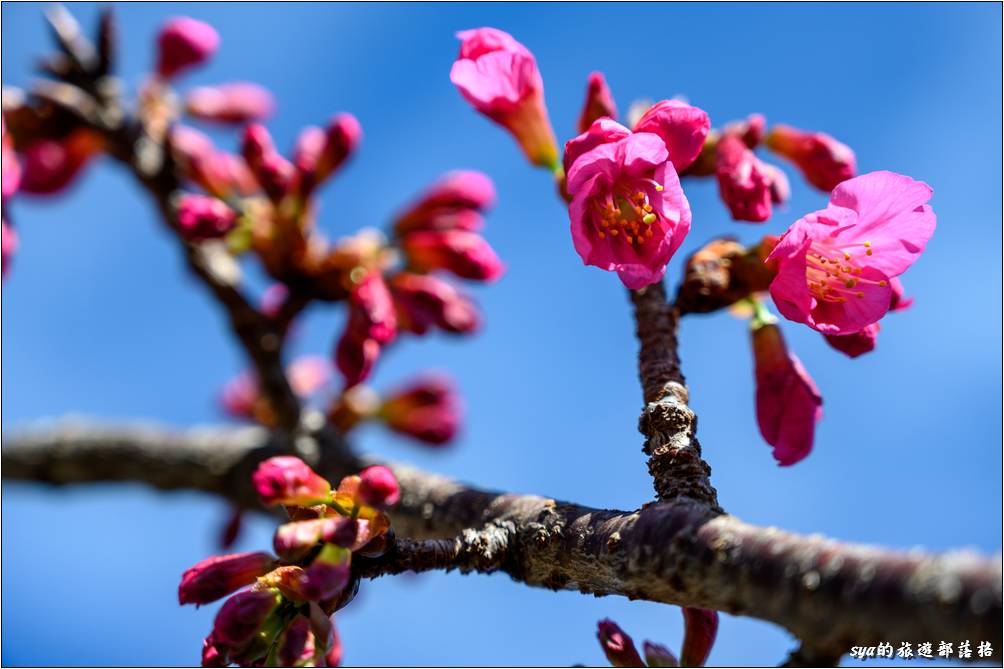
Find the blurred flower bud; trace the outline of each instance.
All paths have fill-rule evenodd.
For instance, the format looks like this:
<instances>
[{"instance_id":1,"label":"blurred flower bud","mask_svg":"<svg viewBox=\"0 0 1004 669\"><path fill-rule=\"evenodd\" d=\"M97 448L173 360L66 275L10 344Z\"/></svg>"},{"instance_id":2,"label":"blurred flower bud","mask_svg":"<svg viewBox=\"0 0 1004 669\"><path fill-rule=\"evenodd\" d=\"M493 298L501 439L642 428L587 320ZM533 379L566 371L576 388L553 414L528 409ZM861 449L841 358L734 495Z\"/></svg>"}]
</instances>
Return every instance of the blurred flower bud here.
<instances>
[{"instance_id":1,"label":"blurred flower bud","mask_svg":"<svg viewBox=\"0 0 1004 669\"><path fill-rule=\"evenodd\" d=\"M379 396L369 387L362 385L356 385L345 390L334 402L328 412L329 420L342 434L346 433L361 421L374 417L379 411L381 404Z\"/></svg>"},{"instance_id":2,"label":"blurred flower bud","mask_svg":"<svg viewBox=\"0 0 1004 669\"><path fill-rule=\"evenodd\" d=\"M213 55L219 46L220 38L215 29L206 23L187 17L180 17L169 20L162 28L157 38L158 51L156 69L158 74L165 79L171 78L185 70L203 63Z\"/></svg>"},{"instance_id":3,"label":"blurred flower bud","mask_svg":"<svg viewBox=\"0 0 1004 669\"><path fill-rule=\"evenodd\" d=\"M259 464L252 477L255 488L264 504L268 506L279 504L295 506L306 506L329 498L331 491L329 482L317 474L299 458L292 456L276 456L266 460Z\"/></svg>"},{"instance_id":4,"label":"blurred flower bud","mask_svg":"<svg viewBox=\"0 0 1004 669\"><path fill-rule=\"evenodd\" d=\"M245 128L241 149L241 153L254 177L271 200L277 202L282 199L289 190L293 180L295 171L293 165L278 153L266 128L258 124L252 124Z\"/></svg>"},{"instance_id":5,"label":"blurred flower bud","mask_svg":"<svg viewBox=\"0 0 1004 669\"><path fill-rule=\"evenodd\" d=\"M248 552L228 555L210 557L196 564L183 573L178 592L180 604L205 604L216 600L252 582L259 576L269 571L273 566L273 556L263 552Z\"/></svg>"},{"instance_id":6,"label":"blurred flower bud","mask_svg":"<svg viewBox=\"0 0 1004 669\"><path fill-rule=\"evenodd\" d=\"M220 397L220 404L225 412L233 417L253 420L257 420L259 416L259 404L264 400L261 396L257 378L253 373L246 371L227 382L222 389Z\"/></svg>"},{"instance_id":7,"label":"blurred flower bud","mask_svg":"<svg viewBox=\"0 0 1004 669\"><path fill-rule=\"evenodd\" d=\"M840 183L855 176L856 172L856 159L853 151L848 147L827 134L806 132L786 125L775 125L766 138L767 147L772 151L791 160L802 172L811 184L822 191L831 191Z\"/></svg>"},{"instance_id":8,"label":"blurred flower bud","mask_svg":"<svg viewBox=\"0 0 1004 669\"><path fill-rule=\"evenodd\" d=\"M349 300L349 317L344 331L336 347L335 362L348 387L358 384L368 377L380 353L381 346L390 343L396 337L397 325L396 314L390 293L379 271L371 271L352 288Z\"/></svg>"},{"instance_id":9,"label":"blurred flower bud","mask_svg":"<svg viewBox=\"0 0 1004 669\"><path fill-rule=\"evenodd\" d=\"M645 640L643 647L646 662L649 667L679 667L680 665L678 660L672 652L664 645L651 642Z\"/></svg>"},{"instance_id":10,"label":"blurred flower bud","mask_svg":"<svg viewBox=\"0 0 1004 669\"><path fill-rule=\"evenodd\" d=\"M336 667L340 666L343 656L343 648L342 643L336 628L332 627L331 640L328 651L325 656L325 662L328 667Z\"/></svg>"},{"instance_id":11,"label":"blurred flower bud","mask_svg":"<svg viewBox=\"0 0 1004 669\"><path fill-rule=\"evenodd\" d=\"M229 664L226 647L217 645L212 633L204 639L201 660L201 667L224 667Z\"/></svg>"},{"instance_id":12,"label":"blurred flower bud","mask_svg":"<svg viewBox=\"0 0 1004 669\"><path fill-rule=\"evenodd\" d=\"M410 234L402 240L401 244L411 267L420 273L441 269L449 271L462 278L479 281L495 281L505 272L505 267L486 240L476 233L459 230L447 231L421 231Z\"/></svg>"},{"instance_id":13,"label":"blurred flower bud","mask_svg":"<svg viewBox=\"0 0 1004 669\"><path fill-rule=\"evenodd\" d=\"M740 137L745 145L750 149L754 149L763 141L766 129L766 122L765 117L761 114L755 113L749 115L746 120L729 123L723 129L724 134L732 134Z\"/></svg>"},{"instance_id":14,"label":"blurred flower bud","mask_svg":"<svg viewBox=\"0 0 1004 669\"><path fill-rule=\"evenodd\" d=\"M586 98L579 119L577 128L580 134L586 132L595 120L606 117L615 120L617 119L617 110L616 105L602 73L593 71L588 78Z\"/></svg>"},{"instance_id":15,"label":"blurred flower bud","mask_svg":"<svg viewBox=\"0 0 1004 669\"><path fill-rule=\"evenodd\" d=\"M52 195L69 186L94 155L103 149L103 140L96 134L87 130L78 130L59 140L51 139L42 139L34 142L25 149L22 155L21 170L18 191L34 195Z\"/></svg>"},{"instance_id":16,"label":"blurred flower bud","mask_svg":"<svg viewBox=\"0 0 1004 669\"><path fill-rule=\"evenodd\" d=\"M461 230L476 231L481 229L483 222L480 212L492 206L495 200L495 190L491 179L483 173L470 170L450 172L433 184L420 198L398 217L394 227L395 234L402 236L417 230Z\"/></svg>"},{"instance_id":17,"label":"blurred flower bud","mask_svg":"<svg viewBox=\"0 0 1004 669\"><path fill-rule=\"evenodd\" d=\"M391 429L432 445L442 445L453 439L459 427L461 410L459 398L451 383L445 378L431 376L416 381L390 394L380 409L380 415Z\"/></svg>"},{"instance_id":18,"label":"blurred flower bud","mask_svg":"<svg viewBox=\"0 0 1004 669\"><path fill-rule=\"evenodd\" d=\"M880 330L880 324L876 322L868 325L858 332L845 335L824 335L824 339L832 348L845 354L852 359L874 350L877 344L877 337Z\"/></svg>"},{"instance_id":19,"label":"blurred flower bud","mask_svg":"<svg viewBox=\"0 0 1004 669\"><path fill-rule=\"evenodd\" d=\"M342 113L333 117L325 129L322 143L315 131L309 131L301 136L296 152L297 160L296 165L302 176L302 194L306 195L332 175L354 152L362 138L362 131L359 122L352 114Z\"/></svg>"},{"instance_id":20,"label":"blurred flower bud","mask_svg":"<svg viewBox=\"0 0 1004 669\"><path fill-rule=\"evenodd\" d=\"M330 380L331 374L330 361L320 356L303 356L293 361L288 367L286 371L292 390L300 397L304 398L314 394L319 390Z\"/></svg>"},{"instance_id":21,"label":"blurred flower bud","mask_svg":"<svg viewBox=\"0 0 1004 669\"><path fill-rule=\"evenodd\" d=\"M236 541L240 533L243 524L244 510L240 507L235 505L231 509L226 521L221 530L219 538L219 544L221 549L226 550L230 549Z\"/></svg>"},{"instance_id":22,"label":"blurred flower bud","mask_svg":"<svg viewBox=\"0 0 1004 669\"><path fill-rule=\"evenodd\" d=\"M244 591L233 596L224 603L216 616L212 636L216 643L231 647L239 646L249 641L279 604L282 598L278 591L273 589L255 591Z\"/></svg>"},{"instance_id":23,"label":"blurred flower bud","mask_svg":"<svg viewBox=\"0 0 1004 669\"><path fill-rule=\"evenodd\" d=\"M327 543L314 559L311 565L298 574L294 587L295 592L303 599L310 601L317 601L327 599L336 595L348 584L350 577L350 565L351 553L347 550Z\"/></svg>"},{"instance_id":24,"label":"blurred flower bud","mask_svg":"<svg viewBox=\"0 0 1004 669\"><path fill-rule=\"evenodd\" d=\"M468 297L464 295L451 284L435 276L405 272L401 272L392 277L388 283L397 309L399 328L415 334L424 335L431 327L437 327L447 332L456 333L469 333L478 329L480 321L477 309Z\"/></svg>"},{"instance_id":25,"label":"blurred flower bud","mask_svg":"<svg viewBox=\"0 0 1004 669\"><path fill-rule=\"evenodd\" d=\"M0 128L2 135L2 168L2 197L5 199L11 197L17 190L20 182L21 174L21 168L10 137L6 131L6 126L4 123Z\"/></svg>"},{"instance_id":26,"label":"blurred flower bud","mask_svg":"<svg viewBox=\"0 0 1004 669\"><path fill-rule=\"evenodd\" d=\"M761 163L770 183L770 189L771 201L775 204L782 204L786 202L790 199L790 185L786 174L777 166L766 163Z\"/></svg>"},{"instance_id":27,"label":"blurred flower bud","mask_svg":"<svg viewBox=\"0 0 1004 669\"><path fill-rule=\"evenodd\" d=\"M400 497L400 489L396 478L390 469L381 465L376 465L365 468L360 474L360 481L358 492L360 500L367 505L378 508L383 508L395 505Z\"/></svg>"},{"instance_id":28,"label":"blurred flower bud","mask_svg":"<svg viewBox=\"0 0 1004 669\"><path fill-rule=\"evenodd\" d=\"M212 197L198 195L186 194L181 197L177 205L176 218L179 232L187 241L199 241L221 237L227 234L236 224L237 217L235 212L222 201Z\"/></svg>"},{"instance_id":29,"label":"blurred flower bud","mask_svg":"<svg viewBox=\"0 0 1004 669\"><path fill-rule=\"evenodd\" d=\"M680 664L685 667L704 667L716 638L719 622L719 617L716 611L690 607L683 607L682 611L684 619L684 638L681 653Z\"/></svg>"},{"instance_id":30,"label":"blurred flower bud","mask_svg":"<svg viewBox=\"0 0 1004 669\"><path fill-rule=\"evenodd\" d=\"M608 660L613 667L644 667L645 665L638 653L630 636L625 633L616 623L609 619L599 621L597 637Z\"/></svg>"},{"instance_id":31,"label":"blurred flower bud","mask_svg":"<svg viewBox=\"0 0 1004 669\"><path fill-rule=\"evenodd\" d=\"M192 89L188 94L185 101L187 113L201 120L229 124L243 124L268 118L273 112L275 104L271 93L266 89L256 84L248 82L234 82L213 86L203 86Z\"/></svg>"},{"instance_id":32,"label":"blurred flower bud","mask_svg":"<svg viewBox=\"0 0 1004 669\"><path fill-rule=\"evenodd\" d=\"M892 277L889 281L892 294L891 298L890 311L898 311L908 309L914 302L914 298L905 296L905 289L899 277Z\"/></svg>"},{"instance_id":33,"label":"blurred flower bud","mask_svg":"<svg viewBox=\"0 0 1004 669\"><path fill-rule=\"evenodd\" d=\"M343 376L346 386L350 388L360 383L369 377L381 351L381 344L372 338L354 336L348 328L337 343L335 354L335 364Z\"/></svg>"},{"instance_id":34,"label":"blurred flower bud","mask_svg":"<svg viewBox=\"0 0 1004 669\"><path fill-rule=\"evenodd\" d=\"M360 536L367 537L369 529L367 521L359 521L340 516L330 516L326 517L296 521L284 524L278 527L273 538L273 547L279 557L285 560L295 560L302 557L319 543L331 543L344 548L352 548Z\"/></svg>"},{"instance_id":35,"label":"blurred flower bud","mask_svg":"<svg viewBox=\"0 0 1004 669\"><path fill-rule=\"evenodd\" d=\"M0 260L2 264L2 277L6 277L10 268L13 257L17 250L18 244L18 239L17 234L13 227L4 219L2 222L2 238L0 238L0 249L2 249L2 260Z\"/></svg>"}]
</instances>

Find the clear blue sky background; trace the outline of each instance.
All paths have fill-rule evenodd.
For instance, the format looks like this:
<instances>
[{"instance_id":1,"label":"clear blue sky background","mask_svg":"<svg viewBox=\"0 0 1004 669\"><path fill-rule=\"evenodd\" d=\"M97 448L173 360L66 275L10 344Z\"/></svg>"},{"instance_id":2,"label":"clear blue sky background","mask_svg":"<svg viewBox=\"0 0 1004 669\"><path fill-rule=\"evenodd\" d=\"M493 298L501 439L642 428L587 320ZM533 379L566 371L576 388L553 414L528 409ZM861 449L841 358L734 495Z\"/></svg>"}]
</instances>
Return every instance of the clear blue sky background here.
<instances>
[{"instance_id":1,"label":"clear blue sky background","mask_svg":"<svg viewBox=\"0 0 1004 669\"><path fill-rule=\"evenodd\" d=\"M603 70L623 111L632 99L686 95L718 124L758 111L773 121L828 131L856 149L861 170L891 169L931 183L939 226L925 254L903 278L917 305L884 321L877 352L851 362L802 325L785 323L785 335L823 390L826 412L812 457L792 468L777 468L755 426L747 326L725 314L686 319L681 349L705 450L723 506L748 521L898 547L1001 549L1001 7L995 4L803 5L296 5L129 4L118 7L123 77L133 90L152 61L154 33L167 16L183 13L211 22L222 34L222 49L209 66L183 79L183 86L237 79L255 79L276 93L280 109L269 127L286 148L301 128L345 109L357 115L366 133L360 155L325 191L320 220L331 237L380 223L438 174L456 167L482 169L494 178L501 198L485 233L510 267L502 282L477 291L488 325L477 338L410 340L387 355L374 381L384 387L426 367L451 370L463 390L468 412L463 436L450 451L430 453L372 428L358 435L361 447L488 486L544 494L602 507L634 508L653 496L635 424L640 405L632 328L625 292L613 275L582 266L571 245L566 214L545 174L528 168L509 137L470 109L447 79L459 29L489 25L509 30L537 54L556 131L566 140L574 129L588 72ZM140 417L182 427L221 420L212 401L219 385L244 365L215 307L185 270L142 193L115 166L102 161L70 192L52 201L20 199L12 205L23 246L3 290L3 429L72 413L109 420ZM218 499L121 485L58 490L3 484L3 663L8 664L194 664L216 608L181 608L175 603L178 575L212 552L225 507ZM347 664L603 664L594 631L597 619L611 616L636 637L679 646L682 617L673 607L529 589L498 576L429 575L365 583L357 601L338 617ZM712 183L687 183L695 226L667 274L675 282L686 254L723 232L748 241L783 228L827 200L792 171L792 203L762 227L731 223ZM34 59L50 49L39 4L3 5L3 83L26 85ZM769 624L724 615L713 664L778 663L793 643L787 632ZM341 321L333 309L311 311L296 347L300 352L327 353ZM272 524L256 518L238 543L241 551L268 547ZM73 12L92 27L97 8L76 4Z\"/></svg>"}]
</instances>

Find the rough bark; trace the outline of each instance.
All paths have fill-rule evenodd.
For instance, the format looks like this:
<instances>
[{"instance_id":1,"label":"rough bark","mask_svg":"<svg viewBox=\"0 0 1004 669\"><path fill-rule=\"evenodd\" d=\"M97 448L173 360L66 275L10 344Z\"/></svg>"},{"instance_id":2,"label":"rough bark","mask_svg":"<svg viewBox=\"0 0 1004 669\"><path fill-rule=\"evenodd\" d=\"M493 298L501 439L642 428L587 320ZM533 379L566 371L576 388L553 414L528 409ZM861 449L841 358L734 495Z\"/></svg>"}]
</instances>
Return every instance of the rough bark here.
<instances>
[{"instance_id":1,"label":"rough bark","mask_svg":"<svg viewBox=\"0 0 1004 669\"><path fill-rule=\"evenodd\" d=\"M501 571L528 585L707 608L772 621L787 628L817 654L841 655L853 645L872 645L882 642L988 640L1000 649L1002 616L1001 561L963 552L936 554L898 552L753 526L687 498L648 505L635 512L596 509L531 495L501 494L470 487L406 466L392 465L403 486L402 500L391 516L399 537L395 550L379 561L362 563L364 576L434 568L482 572ZM237 503L253 507L253 493L246 474L256 460L289 446L259 428L197 430L171 433L150 426L110 428L68 424L5 438L2 453L3 478L62 483L120 480L145 482L163 489L193 488L226 496ZM334 477L361 463L328 456L318 466ZM309 458L315 445L299 448ZM321 452L336 453L321 443Z\"/></svg>"}]
</instances>

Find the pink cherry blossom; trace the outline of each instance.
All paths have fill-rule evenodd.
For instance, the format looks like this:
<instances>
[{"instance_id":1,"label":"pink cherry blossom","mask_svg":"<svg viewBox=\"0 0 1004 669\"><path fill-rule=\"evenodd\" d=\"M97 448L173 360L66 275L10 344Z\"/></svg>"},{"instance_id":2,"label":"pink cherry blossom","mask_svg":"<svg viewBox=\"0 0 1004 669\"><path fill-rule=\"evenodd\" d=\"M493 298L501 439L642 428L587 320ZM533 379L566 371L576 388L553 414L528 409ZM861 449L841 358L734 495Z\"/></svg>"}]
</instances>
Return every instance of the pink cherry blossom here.
<instances>
[{"instance_id":1,"label":"pink cherry blossom","mask_svg":"<svg viewBox=\"0 0 1004 669\"><path fill-rule=\"evenodd\" d=\"M603 74L599 72L592 72L589 76L588 80L586 97L583 108L578 121L578 132L582 133L587 131L593 122L601 118L617 119L617 108Z\"/></svg>"},{"instance_id":2,"label":"pink cherry blossom","mask_svg":"<svg viewBox=\"0 0 1004 669\"><path fill-rule=\"evenodd\" d=\"M674 167L679 174L693 163L700 153L710 129L710 119L705 111L677 100L663 100L650 107L633 127L634 132L648 132L658 135L664 142Z\"/></svg>"},{"instance_id":3,"label":"pink cherry blossom","mask_svg":"<svg viewBox=\"0 0 1004 669\"><path fill-rule=\"evenodd\" d=\"M373 465L363 470L360 474L360 481L358 489L359 499L365 504L379 508L387 507L396 504L400 497L400 488L396 478L389 468L381 465Z\"/></svg>"},{"instance_id":4,"label":"pink cherry blossom","mask_svg":"<svg viewBox=\"0 0 1004 669\"><path fill-rule=\"evenodd\" d=\"M236 225L237 214L221 200L211 197L190 194L182 196L177 207L177 223L179 232L189 241L198 241L221 237L225 235Z\"/></svg>"},{"instance_id":5,"label":"pink cherry blossom","mask_svg":"<svg viewBox=\"0 0 1004 669\"><path fill-rule=\"evenodd\" d=\"M516 139L531 163L554 169L558 163L556 142L544 102L542 78L535 59L528 49L507 33L498 29L486 27L458 32L457 36L462 42L457 59L452 66L450 78L468 102L478 111L509 130Z\"/></svg>"},{"instance_id":6,"label":"pink cherry blossom","mask_svg":"<svg viewBox=\"0 0 1004 669\"><path fill-rule=\"evenodd\" d=\"M890 309L893 293L890 281L902 273L919 257L936 226L936 217L927 202L933 192L928 185L905 176L885 171L871 173L845 181L835 188L827 208L807 215L795 222L782 237L766 260L778 262L778 272L770 287L770 292L780 312L788 319L806 324L825 334L842 335L854 333L877 321Z\"/></svg>"},{"instance_id":7,"label":"pink cherry blossom","mask_svg":"<svg viewBox=\"0 0 1004 669\"><path fill-rule=\"evenodd\" d=\"M660 280L670 259L679 247L690 228L691 212L664 141L657 135L646 132L632 133L612 121L601 119L568 147L576 153L568 173L567 190L572 199L569 208L573 241L576 250L585 263L616 272L627 288L638 289ZM602 142L581 154L577 152L595 140Z\"/></svg>"},{"instance_id":8,"label":"pink cherry blossom","mask_svg":"<svg viewBox=\"0 0 1004 669\"><path fill-rule=\"evenodd\" d=\"M816 423L822 418L822 399L817 388L797 357L787 351L779 327L775 324L765 324L754 329L752 337L755 362L756 396L756 412L760 431L766 442L772 446L774 457L781 466L793 465L803 459L812 451Z\"/></svg>"}]
</instances>

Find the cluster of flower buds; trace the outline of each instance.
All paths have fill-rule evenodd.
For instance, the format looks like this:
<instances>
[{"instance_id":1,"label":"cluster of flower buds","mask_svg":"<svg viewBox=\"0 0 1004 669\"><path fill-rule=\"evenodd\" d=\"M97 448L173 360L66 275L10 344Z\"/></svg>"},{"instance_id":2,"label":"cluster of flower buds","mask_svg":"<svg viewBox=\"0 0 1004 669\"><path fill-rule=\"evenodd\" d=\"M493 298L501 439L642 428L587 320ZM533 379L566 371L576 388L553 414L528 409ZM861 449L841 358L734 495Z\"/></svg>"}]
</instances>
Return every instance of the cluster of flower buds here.
<instances>
[{"instance_id":1,"label":"cluster of flower buds","mask_svg":"<svg viewBox=\"0 0 1004 669\"><path fill-rule=\"evenodd\" d=\"M394 538L385 509L396 503L400 494L395 476L384 466L373 466L342 480L337 490L297 457L279 455L261 463L253 475L253 483L264 505L282 505L291 519L276 530L273 543L275 554L252 552L211 557L191 567L182 576L178 592L180 604L204 605L230 595L217 613L212 631L204 640L202 666L225 666L231 662L243 666L338 666L343 652L331 616L351 601L359 587L350 570L353 553L371 558L384 554Z\"/></svg>"},{"instance_id":2,"label":"cluster of flower buds","mask_svg":"<svg viewBox=\"0 0 1004 669\"><path fill-rule=\"evenodd\" d=\"M598 624L597 637L604 653L612 667L702 667L706 662L717 635L718 615L715 611L686 607L682 609L685 629L683 644L679 658L664 645L648 641L643 643L644 661L637 650L631 637L610 619L601 620Z\"/></svg>"},{"instance_id":3,"label":"cluster of flower buds","mask_svg":"<svg viewBox=\"0 0 1004 669\"><path fill-rule=\"evenodd\" d=\"M434 328L450 333L473 333L481 324L477 309L470 298L438 273L449 273L459 278L474 281L494 281L504 273L504 266L480 232L483 225L483 211L493 203L495 196L491 180L479 172L460 171L446 174L395 219L389 243L381 239L355 254L362 258L377 258L375 262L361 262L352 272L354 282L349 293L349 314L346 327L337 345L335 360L348 388L368 379L382 349L394 340L399 331L422 335ZM403 262L398 266L391 265L385 259L398 255Z\"/></svg>"},{"instance_id":4,"label":"cluster of flower buds","mask_svg":"<svg viewBox=\"0 0 1004 669\"><path fill-rule=\"evenodd\" d=\"M368 386L359 385L346 389L330 407L329 416L331 423L344 433L364 421L379 421L393 431L432 446L442 446L453 440L459 430L462 412L459 396L450 381L443 377L430 375L416 380L381 397Z\"/></svg>"}]
</instances>

